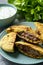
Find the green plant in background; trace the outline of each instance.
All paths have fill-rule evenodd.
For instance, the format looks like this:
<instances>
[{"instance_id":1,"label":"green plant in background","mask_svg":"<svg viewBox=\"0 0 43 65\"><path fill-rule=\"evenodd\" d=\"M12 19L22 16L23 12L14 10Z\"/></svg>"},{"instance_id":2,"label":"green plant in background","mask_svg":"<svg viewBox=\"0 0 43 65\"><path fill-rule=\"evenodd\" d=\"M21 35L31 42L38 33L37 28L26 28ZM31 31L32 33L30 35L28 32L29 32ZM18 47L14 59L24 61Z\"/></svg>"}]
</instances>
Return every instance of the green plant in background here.
<instances>
[{"instance_id":1,"label":"green plant in background","mask_svg":"<svg viewBox=\"0 0 43 65\"><path fill-rule=\"evenodd\" d=\"M21 13L23 17L28 21L36 21L41 19L42 21L43 19L43 0L8 0L8 2L16 6L18 10L18 12L20 15Z\"/></svg>"}]
</instances>

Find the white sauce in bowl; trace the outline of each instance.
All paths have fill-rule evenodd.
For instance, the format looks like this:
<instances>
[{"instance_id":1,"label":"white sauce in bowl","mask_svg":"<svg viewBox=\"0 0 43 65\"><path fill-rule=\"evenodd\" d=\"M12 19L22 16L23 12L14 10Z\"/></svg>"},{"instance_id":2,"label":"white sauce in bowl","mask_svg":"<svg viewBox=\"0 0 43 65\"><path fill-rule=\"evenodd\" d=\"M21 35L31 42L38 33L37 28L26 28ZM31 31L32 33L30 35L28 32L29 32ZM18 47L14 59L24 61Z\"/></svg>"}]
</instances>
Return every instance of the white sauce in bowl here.
<instances>
[{"instance_id":1,"label":"white sauce in bowl","mask_svg":"<svg viewBox=\"0 0 43 65\"><path fill-rule=\"evenodd\" d=\"M6 6L2 6L4 7L0 7L0 19L3 19L8 18L12 16L16 13L16 10L12 7Z\"/></svg>"}]
</instances>

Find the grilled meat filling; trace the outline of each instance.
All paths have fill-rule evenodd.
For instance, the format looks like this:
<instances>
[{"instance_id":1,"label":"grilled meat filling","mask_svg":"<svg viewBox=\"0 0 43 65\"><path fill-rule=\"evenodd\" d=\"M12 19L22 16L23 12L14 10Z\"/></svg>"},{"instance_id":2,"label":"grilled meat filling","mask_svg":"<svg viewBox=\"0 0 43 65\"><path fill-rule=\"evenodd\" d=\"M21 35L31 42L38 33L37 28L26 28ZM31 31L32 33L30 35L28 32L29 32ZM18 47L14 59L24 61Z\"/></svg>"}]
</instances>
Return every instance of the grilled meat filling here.
<instances>
[{"instance_id":1,"label":"grilled meat filling","mask_svg":"<svg viewBox=\"0 0 43 65\"><path fill-rule=\"evenodd\" d=\"M41 46L34 45L23 41L19 41L15 43L19 51L24 54L31 57L36 58L42 58L43 56L43 48L39 47Z\"/></svg>"},{"instance_id":2,"label":"grilled meat filling","mask_svg":"<svg viewBox=\"0 0 43 65\"><path fill-rule=\"evenodd\" d=\"M18 35L21 39L22 38L28 42L35 43L40 43L41 42L39 38L35 35L29 32L27 32L21 31L23 32L19 32Z\"/></svg>"},{"instance_id":3,"label":"grilled meat filling","mask_svg":"<svg viewBox=\"0 0 43 65\"><path fill-rule=\"evenodd\" d=\"M23 45L19 44L21 45L18 45L18 48L23 51L23 52L28 54L29 55L30 55L34 57L40 57L41 56L39 52L27 46Z\"/></svg>"}]
</instances>

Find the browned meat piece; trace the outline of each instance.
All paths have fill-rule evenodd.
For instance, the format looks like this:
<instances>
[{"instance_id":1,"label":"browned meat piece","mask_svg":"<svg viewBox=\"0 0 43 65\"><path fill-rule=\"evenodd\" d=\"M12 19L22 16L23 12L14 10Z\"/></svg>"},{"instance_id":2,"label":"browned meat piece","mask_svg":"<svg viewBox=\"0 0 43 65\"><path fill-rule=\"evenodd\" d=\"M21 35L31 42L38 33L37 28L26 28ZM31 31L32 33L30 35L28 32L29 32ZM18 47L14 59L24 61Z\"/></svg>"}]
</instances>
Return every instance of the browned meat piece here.
<instances>
[{"instance_id":1,"label":"browned meat piece","mask_svg":"<svg viewBox=\"0 0 43 65\"><path fill-rule=\"evenodd\" d=\"M26 32L22 31L23 32L18 32L17 36L18 34L18 38L19 37L22 39L26 40L28 42L32 43L37 44L41 43L41 41L38 36L37 34L31 32L27 32L26 30Z\"/></svg>"}]
</instances>

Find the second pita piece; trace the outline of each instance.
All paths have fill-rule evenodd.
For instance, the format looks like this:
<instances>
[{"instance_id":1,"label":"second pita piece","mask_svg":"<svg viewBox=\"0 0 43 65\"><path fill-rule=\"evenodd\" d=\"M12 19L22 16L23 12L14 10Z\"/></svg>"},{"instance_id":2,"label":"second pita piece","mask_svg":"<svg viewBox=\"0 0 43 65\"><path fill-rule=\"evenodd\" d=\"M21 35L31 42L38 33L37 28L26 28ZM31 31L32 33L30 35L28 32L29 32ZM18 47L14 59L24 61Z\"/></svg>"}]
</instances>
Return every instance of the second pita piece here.
<instances>
[{"instance_id":1,"label":"second pita piece","mask_svg":"<svg viewBox=\"0 0 43 65\"><path fill-rule=\"evenodd\" d=\"M16 33L12 32L7 34L0 40L0 47L5 51L10 52L14 52L14 45L16 38Z\"/></svg>"}]
</instances>

